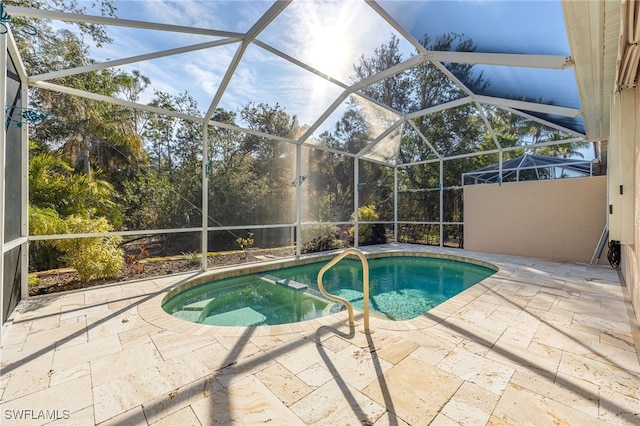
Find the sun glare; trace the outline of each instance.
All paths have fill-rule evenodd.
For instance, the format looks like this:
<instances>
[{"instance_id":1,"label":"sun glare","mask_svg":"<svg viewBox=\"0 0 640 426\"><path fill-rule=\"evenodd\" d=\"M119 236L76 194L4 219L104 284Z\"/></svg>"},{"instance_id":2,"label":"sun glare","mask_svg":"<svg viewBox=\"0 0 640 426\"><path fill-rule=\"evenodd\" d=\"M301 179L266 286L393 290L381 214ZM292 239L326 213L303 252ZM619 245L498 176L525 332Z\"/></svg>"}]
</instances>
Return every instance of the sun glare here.
<instances>
[{"instance_id":1,"label":"sun glare","mask_svg":"<svg viewBox=\"0 0 640 426\"><path fill-rule=\"evenodd\" d=\"M353 17L348 7L342 7L338 13L329 15L321 13L307 13L304 20L304 27L306 44L303 55L309 65L326 74L343 82L347 83L352 70L353 63L358 59L354 56L352 39L353 35L349 30L353 25Z\"/></svg>"},{"instance_id":2,"label":"sun glare","mask_svg":"<svg viewBox=\"0 0 640 426\"><path fill-rule=\"evenodd\" d=\"M344 33L344 29L339 26L321 27L320 26L310 29L312 37L312 43L308 49L308 60L310 65L334 78L344 81L348 76L353 61L349 51L349 47L348 36Z\"/></svg>"}]
</instances>

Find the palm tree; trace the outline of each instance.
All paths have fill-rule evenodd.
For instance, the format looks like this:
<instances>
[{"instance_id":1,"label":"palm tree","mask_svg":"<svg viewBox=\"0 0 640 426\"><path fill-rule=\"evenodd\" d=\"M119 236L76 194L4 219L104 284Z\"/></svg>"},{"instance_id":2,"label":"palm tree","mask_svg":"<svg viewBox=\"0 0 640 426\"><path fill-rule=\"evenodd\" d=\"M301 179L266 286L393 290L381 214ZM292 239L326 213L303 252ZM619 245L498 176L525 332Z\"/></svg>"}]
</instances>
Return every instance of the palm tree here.
<instances>
[{"instance_id":1,"label":"palm tree","mask_svg":"<svg viewBox=\"0 0 640 426\"><path fill-rule=\"evenodd\" d=\"M579 141L575 142L538 147L533 150L536 155L542 155L556 157L568 158L577 157L584 158L584 154L579 150L588 147L589 142L585 141ZM559 141L566 139L565 135L558 131L553 131L549 136L547 140L552 141L558 140Z\"/></svg>"}]
</instances>

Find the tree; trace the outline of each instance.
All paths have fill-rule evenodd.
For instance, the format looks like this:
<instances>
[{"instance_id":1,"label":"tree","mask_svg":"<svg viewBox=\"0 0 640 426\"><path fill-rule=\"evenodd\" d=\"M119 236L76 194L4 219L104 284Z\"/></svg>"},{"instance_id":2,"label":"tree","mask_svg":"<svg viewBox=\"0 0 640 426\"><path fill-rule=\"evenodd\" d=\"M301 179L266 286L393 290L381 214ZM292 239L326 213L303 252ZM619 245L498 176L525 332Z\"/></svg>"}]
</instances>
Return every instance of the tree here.
<instances>
[{"instance_id":1,"label":"tree","mask_svg":"<svg viewBox=\"0 0 640 426\"><path fill-rule=\"evenodd\" d=\"M588 142L584 141L553 145L549 145L541 147L537 147L534 151L535 154L556 157L568 158L577 157L584 158L584 154L579 150L586 148L589 144ZM564 135L557 131L552 132L547 140L552 141L556 140L560 141L567 138Z\"/></svg>"}]
</instances>

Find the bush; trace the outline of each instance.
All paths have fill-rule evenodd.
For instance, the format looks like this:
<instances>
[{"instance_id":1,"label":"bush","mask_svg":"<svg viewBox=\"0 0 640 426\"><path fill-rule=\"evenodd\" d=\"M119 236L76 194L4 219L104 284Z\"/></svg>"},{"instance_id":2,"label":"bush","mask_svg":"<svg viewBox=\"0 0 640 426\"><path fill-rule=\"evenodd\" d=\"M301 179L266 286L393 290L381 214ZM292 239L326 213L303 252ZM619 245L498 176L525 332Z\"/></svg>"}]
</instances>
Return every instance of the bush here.
<instances>
[{"instance_id":1,"label":"bush","mask_svg":"<svg viewBox=\"0 0 640 426\"><path fill-rule=\"evenodd\" d=\"M341 247L341 243L337 236L337 228L332 225L317 225L303 228L302 237L303 245L301 249L301 253L311 253L336 249Z\"/></svg>"},{"instance_id":2,"label":"bush","mask_svg":"<svg viewBox=\"0 0 640 426\"><path fill-rule=\"evenodd\" d=\"M63 253L62 259L69 266L77 270L80 280L87 280L93 278L114 277L120 274L124 265L123 252L118 247L123 238L116 236L98 237L54 240L52 244ZM71 215L64 220L67 233L110 232L112 228L105 218L90 219Z\"/></svg>"},{"instance_id":3,"label":"bush","mask_svg":"<svg viewBox=\"0 0 640 426\"><path fill-rule=\"evenodd\" d=\"M340 247L340 243L334 234L326 234L315 238L312 240L305 243L300 251L304 254L330 250L336 249Z\"/></svg>"},{"instance_id":4,"label":"bush","mask_svg":"<svg viewBox=\"0 0 640 426\"><path fill-rule=\"evenodd\" d=\"M377 244L382 244L387 243L384 225L380 224L365 224L359 223L358 230L358 241L360 245ZM358 209L358 220L360 221L373 222L379 219L379 217L376 211L375 205L372 204L363 206ZM352 238L354 235L354 226L349 231ZM356 216L352 213L352 220Z\"/></svg>"},{"instance_id":5,"label":"bush","mask_svg":"<svg viewBox=\"0 0 640 426\"><path fill-rule=\"evenodd\" d=\"M40 208L29 206L29 235L36 235L60 234L65 232L65 227L64 220L60 218L57 212L51 208ZM54 245L52 241L32 241L29 247L29 264L30 270L42 270L51 269L59 267L58 259L63 255Z\"/></svg>"}]
</instances>

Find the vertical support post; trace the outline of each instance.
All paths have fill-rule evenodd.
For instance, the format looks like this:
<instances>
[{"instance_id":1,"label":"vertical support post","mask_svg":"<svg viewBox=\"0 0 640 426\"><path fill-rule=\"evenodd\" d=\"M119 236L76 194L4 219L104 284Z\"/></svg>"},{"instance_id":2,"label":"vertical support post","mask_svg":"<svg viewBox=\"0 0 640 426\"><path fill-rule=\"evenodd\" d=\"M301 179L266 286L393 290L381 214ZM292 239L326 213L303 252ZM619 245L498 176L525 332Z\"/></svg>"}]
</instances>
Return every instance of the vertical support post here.
<instances>
[{"instance_id":1,"label":"vertical support post","mask_svg":"<svg viewBox=\"0 0 640 426\"><path fill-rule=\"evenodd\" d=\"M208 123L209 119L208 117L203 121L202 142L202 209L201 207L202 215L201 248L201 269L203 272L207 270L208 244L208 179L209 171L208 148Z\"/></svg>"},{"instance_id":2,"label":"vertical support post","mask_svg":"<svg viewBox=\"0 0 640 426\"><path fill-rule=\"evenodd\" d=\"M398 243L398 168L396 164L394 167L394 193L393 197L394 207L394 242Z\"/></svg>"},{"instance_id":3,"label":"vertical support post","mask_svg":"<svg viewBox=\"0 0 640 426\"><path fill-rule=\"evenodd\" d=\"M0 35L0 72L3 73L0 86L0 98L2 101L2 106L0 109L0 120L3 130L0 134L0 277L4 277L4 251L5 231L4 227L5 211L5 156L6 134L6 114L5 105L6 101L7 49L7 39L6 35ZM4 309L4 288L3 279L0 279L0 309L0 329L6 320Z\"/></svg>"},{"instance_id":4,"label":"vertical support post","mask_svg":"<svg viewBox=\"0 0 640 426\"><path fill-rule=\"evenodd\" d=\"M359 163L358 158L354 158L354 220L354 246L356 249L359 245L359 219L358 215L359 201Z\"/></svg>"},{"instance_id":5,"label":"vertical support post","mask_svg":"<svg viewBox=\"0 0 640 426\"><path fill-rule=\"evenodd\" d=\"M22 126L21 139L21 196L21 227L20 236L28 239L28 193L29 189L28 184L28 158L29 154L28 139L29 132L28 128L28 124ZM21 298L25 301L28 297L28 240L22 244L20 264L21 272ZM23 109L28 108L28 89L26 81L21 81L21 104Z\"/></svg>"},{"instance_id":6,"label":"vertical support post","mask_svg":"<svg viewBox=\"0 0 640 426\"><path fill-rule=\"evenodd\" d=\"M441 247L443 247L444 227L443 223L444 219L443 196L443 162L442 157L439 162L439 208L440 206L439 213L440 230L439 245Z\"/></svg>"},{"instance_id":7,"label":"vertical support post","mask_svg":"<svg viewBox=\"0 0 640 426\"><path fill-rule=\"evenodd\" d=\"M501 148L499 151L499 172L498 181L500 187L502 183L503 173L503 151Z\"/></svg>"},{"instance_id":8,"label":"vertical support post","mask_svg":"<svg viewBox=\"0 0 640 426\"><path fill-rule=\"evenodd\" d=\"M298 144L296 147L296 232L297 236L296 241L296 256L299 257L301 256L302 243L301 239L302 233L302 184L301 180L302 172L302 146Z\"/></svg>"}]
</instances>

